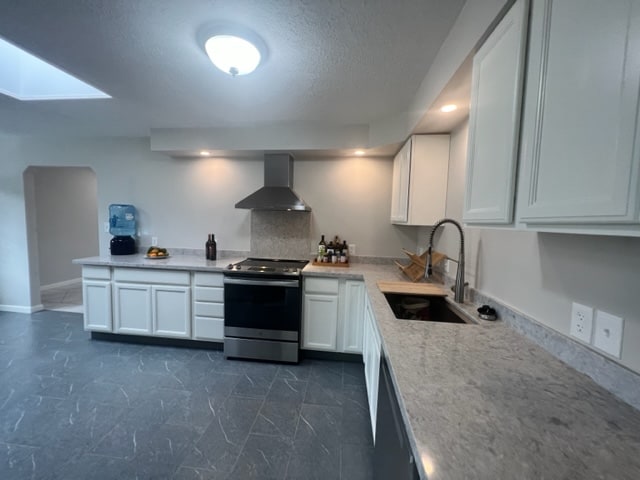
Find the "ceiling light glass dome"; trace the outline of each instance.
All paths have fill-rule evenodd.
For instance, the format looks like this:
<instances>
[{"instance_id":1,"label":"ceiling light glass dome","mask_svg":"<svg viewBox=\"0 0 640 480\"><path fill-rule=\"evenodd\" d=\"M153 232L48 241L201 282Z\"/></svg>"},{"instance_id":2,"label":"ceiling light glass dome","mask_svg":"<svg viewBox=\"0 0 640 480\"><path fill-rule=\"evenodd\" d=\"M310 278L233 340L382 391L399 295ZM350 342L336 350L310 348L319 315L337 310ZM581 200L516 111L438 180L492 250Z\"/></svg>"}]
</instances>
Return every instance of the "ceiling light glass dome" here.
<instances>
[{"instance_id":1,"label":"ceiling light glass dome","mask_svg":"<svg viewBox=\"0 0 640 480\"><path fill-rule=\"evenodd\" d=\"M249 74L255 70L259 64L261 59L261 54L257 47L246 39L232 35L216 35L209 38L205 43L205 49L207 54L215 66L222 71L233 76Z\"/></svg>"}]
</instances>

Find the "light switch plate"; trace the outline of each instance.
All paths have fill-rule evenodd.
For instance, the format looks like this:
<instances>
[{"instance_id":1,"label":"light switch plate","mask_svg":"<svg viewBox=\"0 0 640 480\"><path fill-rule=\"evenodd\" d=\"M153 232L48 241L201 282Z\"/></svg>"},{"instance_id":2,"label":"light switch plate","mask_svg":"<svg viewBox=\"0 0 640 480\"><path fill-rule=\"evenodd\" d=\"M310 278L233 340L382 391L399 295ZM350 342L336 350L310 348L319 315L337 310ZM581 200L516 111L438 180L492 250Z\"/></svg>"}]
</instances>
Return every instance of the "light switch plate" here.
<instances>
[{"instance_id":1,"label":"light switch plate","mask_svg":"<svg viewBox=\"0 0 640 480\"><path fill-rule=\"evenodd\" d=\"M623 324L623 318L598 310L596 312L594 338L593 345L597 348L617 358L620 358L622 342Z\"/></svg>"},{"instance_id":2,"label":"light switch plate","mask_svg":"<svg viewBox=\"0 0 640 480\"><path fill-rule=\"evenodd\" d=\"M591 342L591 338L593 322L593 308L577 303L572 303L571 319L570 334L576 338L588 344Z\"/></svg>"}]
</instances>

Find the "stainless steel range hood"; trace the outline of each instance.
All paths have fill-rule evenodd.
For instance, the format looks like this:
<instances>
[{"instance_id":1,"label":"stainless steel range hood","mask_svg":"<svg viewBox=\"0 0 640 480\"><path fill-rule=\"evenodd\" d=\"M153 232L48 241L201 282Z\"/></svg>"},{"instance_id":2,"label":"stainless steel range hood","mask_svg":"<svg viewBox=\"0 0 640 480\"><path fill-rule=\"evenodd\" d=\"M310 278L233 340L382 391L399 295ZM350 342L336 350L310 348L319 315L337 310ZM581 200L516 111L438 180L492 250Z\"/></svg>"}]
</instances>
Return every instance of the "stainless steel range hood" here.
<instances>
[{"instance_id":1,"label":"stainless steel range hood","mask_svg":"<svg viewBox=\"0 0 640 480\"><path fill-rule=\"evenodd\" d=\"M264 159L264 184L266 185L235 204L236 208L259 210L298 211L311 211L311 208L292 190L293 180L293 157L289 154L265 154Z\"/></svg>"}]
</instances>

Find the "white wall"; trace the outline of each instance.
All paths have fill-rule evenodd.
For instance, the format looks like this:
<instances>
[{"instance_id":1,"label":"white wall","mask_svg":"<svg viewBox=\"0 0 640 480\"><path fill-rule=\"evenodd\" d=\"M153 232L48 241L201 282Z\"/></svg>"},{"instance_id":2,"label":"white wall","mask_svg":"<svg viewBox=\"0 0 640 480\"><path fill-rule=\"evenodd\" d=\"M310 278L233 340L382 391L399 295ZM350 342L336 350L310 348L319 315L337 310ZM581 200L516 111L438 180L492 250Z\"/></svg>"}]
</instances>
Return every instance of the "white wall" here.
<instances>
[{"instance_id":1,"label":"white wall","mask_svg":"<svg viewBox=\"0 0 640 480\"><path fill-rule=\"evenodd\" d=\"M3 240L3 244L0 250L0 306L18 311L22 311L32 304L29 281L29 265L28 261L24 191L21 162L14 162L20 155L20 138L13 136L0 134L0 156L2 168L0 168L0 236Z\"/></svg>"},{"instance_id":2,"label":"white wall","mask_svg":"<svg viewBox=\"0 0 640 480\"><path fill-rule=\"evenodd\" d=\"M563 334L569 335L571 303L575 301L623 317L625 321L621 363L640 374L640 310L638 306L640 271L640 238L633 238L524 232L506 229L466 228L466 278L470 285ZM468 125L466 123L452 133L447 215L457 219L461 218L464 193L464 179ZM446 226L436 247L457 259L458 242L457 233L454 228Z\"/></svg>"},{"instance_id":3,"label":"white wall","mask_svg":"<svg viewBox=\"0 0 640 480\"><path fill-rule=\"evenodd\" d=\"M328 241L336 235L351 244L356 244L357 254L362 256L403 257L402 248L414 250L416 242L415 228L390 225L391 186L393 163L391 158L348 158L344 159L314 160L296 161L294 176L294 189L312 208L312 244L315 249L322 233Z\"/></svg>"},{"instance_id":4,"label":"white wall","mask_svg":"<svg viewBox=\"0 0 640 480\"><path fill-rule=\"evenodd\" d=\"M34 167L28 169L33 176L34 188L34 210L38 260L40 285L44 286L79 278L81 277L81 266L72 264L73 258L96 255L100 252L98 248L97 183L95 173L88 167Z\"/></svg>"},{"instance_id":5,"label":"white wall","mask_svg":"<svg viewBox=\"0 0 640 480\"><path fill-rule=\"evenodd\" d=\"M215 233L219 250L250 251L250 211L234 209L235 203L263 185L263 157L237 160L221 158L209 159L178 160L149 151L149 139L106 138L86 139L27 138L21 139L11 138L11 142L1 145L7 158L7 168L0 171L0 197L3 201L0 222L6 245L0 252L0 309L15 305L25 309L33 305L29 281L23 172L29 167L63 166L90 167L96 174L100 254L109 254L110 234L102 232L102 224L107 221L108 205L112 203L131 203L138 208L143 244L150 244L150 236L157 236L161 245L178 248L203 248L208 233ZM309 254L322 233L340 236L358 245L358 255L399 257L402 247L415 248L415 230L392 226L389 221L392 162L388 159L321 159L295 161L294 188L312 207L312 237L309 242Z\"/></svg>"}]
</instances>

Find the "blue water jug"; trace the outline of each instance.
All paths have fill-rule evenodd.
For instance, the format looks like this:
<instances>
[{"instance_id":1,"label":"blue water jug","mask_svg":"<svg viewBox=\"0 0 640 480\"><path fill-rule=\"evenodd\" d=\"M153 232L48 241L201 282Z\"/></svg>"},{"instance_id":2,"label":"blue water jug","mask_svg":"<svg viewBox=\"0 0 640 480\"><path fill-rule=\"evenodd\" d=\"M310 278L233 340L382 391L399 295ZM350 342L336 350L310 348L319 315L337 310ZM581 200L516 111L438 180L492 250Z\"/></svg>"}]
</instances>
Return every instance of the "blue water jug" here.
<instances>
[{"instance_id":1,"label":"blue water jug","mask_svg":"<svg viewBox=\"0 0 640 480\"><path fill-rule=\"evenodd\" d=\"M109 207L109 232L115 236L134 236L136 233L136 210L133 205L123 204L111 204Z\"/></svg>"}]
</instances>

